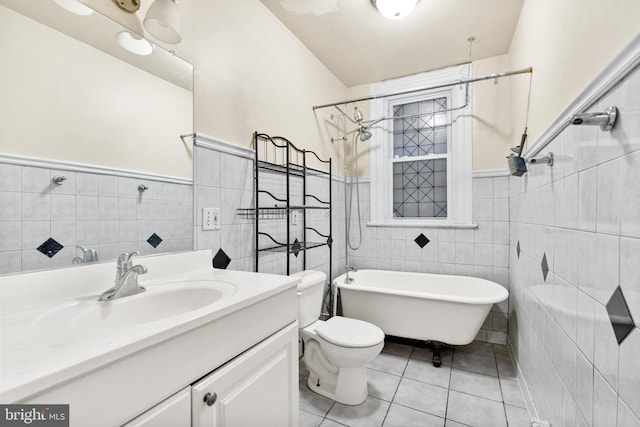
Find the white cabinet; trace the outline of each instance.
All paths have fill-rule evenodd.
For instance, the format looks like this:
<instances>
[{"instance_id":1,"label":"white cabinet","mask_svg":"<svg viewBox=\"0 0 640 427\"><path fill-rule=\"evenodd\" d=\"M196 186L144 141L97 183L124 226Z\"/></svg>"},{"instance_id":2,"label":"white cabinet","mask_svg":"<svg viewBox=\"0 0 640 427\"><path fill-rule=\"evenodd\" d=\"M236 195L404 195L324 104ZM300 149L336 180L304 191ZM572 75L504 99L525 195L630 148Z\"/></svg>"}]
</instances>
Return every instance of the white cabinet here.
<instances>
[{"instance_id":1,"label":"white cabinet","mask_svg":"<svg viewBox=\"0 0 640 427\"><path fill-rule=\"evenodd\" d=\"M197 382L168 398L136 418L127 423L122 427L255 427L298 427L298 356L297 340L298 336L297 321L279 331L212 372Z\"/></svg>"},{"instance_id":2,"label":"white cabinet","mask_svg":"<svg viewBox=\"0 0 640 427\"><path fill-rule=\"evenodd\" d=\"M187 387L154 407L133 420L124 425L123 427L191 427L191 387Z\"/></svg>"},{"instance_id":3,"label":"white cabinet","mask_svg":"<svg viewBox=\"0 0 640 427\"><path fill-rule=\"evenodd\" d=\"M187 390L192 393L192 385L207 377L214 378L219 371L222 382L226 371L232 379L225 387L236 387L239 397L229 396L226 390L218 389L219 403L214 408L222 407L230 416L236 416L233 411L252 412L265 392L270 408L264 410L265 417L273 418L277 427L296 426L297 410L297 297L294 279L246 272L217 272L214 280L223 279L237 284L237 293L221 300L222 306L201 317L159 322L159 326L132 327L126 335L117 328L105 329L75 341L58 334L64 345L51 341L46 349L52 352L50 367L44 370L47 376L41 379L28 374L17 387L8 389L4 380L0 386L0 395L12 394L6 403L40 404L68 404L71 408L70 427L111 427L124 425L128 427L177 427L197 425L198 419L192 421L192 399L175 393ZM16 382L16 374L11 371L31 372L38 367L35 346L33 352L11 353L14 365L2 364L0 375L5 380L9 371ZM35 362L19 364L15 361L20 357L31 359ZM207 409L201 394L195 399ZM231 427L246 427L244 423L234 423ZM59 353L55 349L74 344ZM246 366L231 369L246 360ZM247 402L246 408L238 408L239 404ZM244 398L256 394L260 399ZM100 399L96 399L96 390L100 391ZM6 331L3 324L3 344ZM15 341L22 345L26 339Z\"/></svg>"},{"instance_id":4,"label":"white cabinet","mask_svg":"<svg viewBox=\"0 0 640 427\"><path fill-rule=\"evenodd\" d=\"M297 322L294 322L192 385L192 427L238 427L249 426L272 427L298 427L298 391Z\"/></svg>"}]
</instances>

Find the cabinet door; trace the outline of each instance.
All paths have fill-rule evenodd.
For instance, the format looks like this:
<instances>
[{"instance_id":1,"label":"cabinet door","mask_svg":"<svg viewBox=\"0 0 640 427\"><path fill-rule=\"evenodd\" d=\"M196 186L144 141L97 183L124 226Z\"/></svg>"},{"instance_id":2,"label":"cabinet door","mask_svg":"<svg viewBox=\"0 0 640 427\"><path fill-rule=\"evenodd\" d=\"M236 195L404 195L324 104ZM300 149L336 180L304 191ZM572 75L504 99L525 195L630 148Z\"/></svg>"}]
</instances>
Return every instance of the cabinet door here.
<instances>
[{"instance_id":1,"label":"cabinet door","mask_svg":"<svg viewBox=\"0 0 640 427\"><path fill-rule=\"evenodd\" d=\"M191 387L188 387L165 400L126 424L122 427L191 427Z\"/></svg>"},{"instance_id":2,"label":"cabinet door","mask_svg":"<svg viewBox=\"0 0 640 427\"><path fill-rule=\"evenodd\" d=\"M298 333L296 321L226 364L198 382L192 385L192 427L251 427L255 426L266 427L298 427L298 370L297 341Z\"/></svg>"}]
</instances>

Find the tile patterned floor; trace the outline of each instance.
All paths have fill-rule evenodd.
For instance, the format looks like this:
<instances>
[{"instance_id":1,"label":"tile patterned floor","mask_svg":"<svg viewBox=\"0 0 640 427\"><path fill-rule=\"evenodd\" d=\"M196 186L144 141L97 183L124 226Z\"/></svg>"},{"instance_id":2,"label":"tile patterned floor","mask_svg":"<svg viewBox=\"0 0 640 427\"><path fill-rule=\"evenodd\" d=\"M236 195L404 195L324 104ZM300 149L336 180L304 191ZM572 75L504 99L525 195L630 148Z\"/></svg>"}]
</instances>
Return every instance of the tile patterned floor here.
<instances>
[{"instance_id":1,"label":"tile patterned floor","mask_svg":"<svg viewBox=\"0 0 640 427\"><path fill-rule=\"evenodd\" d=\"M300 427L410 427L414 426L427 427L528 427L530 423L515 371L505 346L476 341L466 346L457 346L442 352L442 365L439 369L432 366L432 352L417 342L388 340L382 352L368 364L369 397L359 406L346 406L311 392L306 385L308 372L303 363L300 364Z\"/></svg>"}]
</instances>

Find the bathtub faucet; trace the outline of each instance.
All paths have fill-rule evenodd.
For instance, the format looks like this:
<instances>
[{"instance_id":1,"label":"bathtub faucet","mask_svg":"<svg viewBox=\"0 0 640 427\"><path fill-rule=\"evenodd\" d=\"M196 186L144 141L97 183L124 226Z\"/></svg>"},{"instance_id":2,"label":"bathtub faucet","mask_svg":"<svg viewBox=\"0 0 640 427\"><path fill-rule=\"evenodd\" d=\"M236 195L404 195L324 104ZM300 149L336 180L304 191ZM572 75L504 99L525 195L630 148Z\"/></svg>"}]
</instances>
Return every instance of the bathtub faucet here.
<instances>
[{"instance_id":1,"label":"bathtub faucet","mask_svg":"<svg viewBox=\"0 0 640 427\"><path fill-rule=\"evenodd\" d=\"M353 283L354 279L349 277L349 273L352 272L356 272L358 271L356 267L354 266L346 265L346 275L344 283L346 284L350 284Z\"/></svg>"}]
</instances>

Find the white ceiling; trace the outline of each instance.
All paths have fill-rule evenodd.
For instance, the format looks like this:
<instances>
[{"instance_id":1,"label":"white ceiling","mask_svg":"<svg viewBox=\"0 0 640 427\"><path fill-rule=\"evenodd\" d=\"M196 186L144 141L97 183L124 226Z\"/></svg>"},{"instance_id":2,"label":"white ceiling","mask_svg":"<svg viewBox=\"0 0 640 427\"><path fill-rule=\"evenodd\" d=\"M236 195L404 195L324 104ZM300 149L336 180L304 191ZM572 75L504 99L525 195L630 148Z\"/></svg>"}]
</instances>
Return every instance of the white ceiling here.
<instances>
[{"instance_id":1,"label":"white ceiling","mask_svg":"<svg viewBox=\"0 0 640 427\"><path fill-rule=\"evenodd\" d=\"M317 58L347 86L351 87L467 62L469 58L469 37L475 37L472 50L472 59L477 60L507 53L519 16L523 0L420 0L413 14L402 20L388 20L380 15L369 0L260 0L263 4L299 38Z\"/></svg>"}]
</instances>

